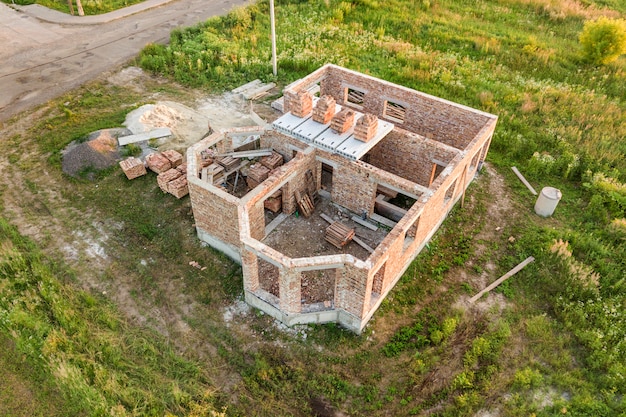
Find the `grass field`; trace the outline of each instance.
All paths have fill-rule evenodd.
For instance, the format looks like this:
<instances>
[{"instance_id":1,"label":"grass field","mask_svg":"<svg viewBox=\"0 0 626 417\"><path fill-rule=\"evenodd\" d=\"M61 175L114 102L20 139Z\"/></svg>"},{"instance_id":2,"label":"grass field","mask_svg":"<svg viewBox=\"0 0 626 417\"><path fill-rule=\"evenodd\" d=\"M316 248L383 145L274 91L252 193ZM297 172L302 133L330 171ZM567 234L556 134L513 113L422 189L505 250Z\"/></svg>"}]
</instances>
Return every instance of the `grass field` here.
<instances>
[{"instance_id":1,"label":"grass field","mask_svg":"<svg viewBox=\"0 0 626 417\"><path fill-rule=\"evenodd\" d=\"M613 416L626 414L626 310L626 223L625 58L598 68L584 62L576 37L585 20L601 15L620 17L626 12L624 2L525 0L476 1L284 2L277 3L279 46L279 83L283 85L329 61L496 114L500 117L488 159L490 164L470 187L464 210L457 207L427 248L410 267L360 338L331 325L299 327L290 332L277 328L267 316L251 312L228 321L223 317L241 297L241 270L223 256L197 243L188 200L177 201L161 193L151 176L128 182L117 169L101 173L94 182L64 178L60 171L60 151L70 141L98 128L119 125L129 110L160 98L192 103L198 92L219 92L257 77L270 81L267 2L261 2L199 26L174 33L169 46L149 45L136 61L146 69L170 78L146 80L141 91L112 86L105 81L90 84L51 103L29 119L6 125L7 139L0 144L3 155L2 218L0 237L0 340L7 348L5 378L20 395L1 399L6 410L17 409L20 404L49 403L50 414L63 409L63 415L206 415L224 408L227 415L333 415L333 410L352 416L387 415ZM548 185L560 188L564 196L552 218L540 219L531 212L534 200L509 169L516 164L537 188ZM503 285L477 309L459 303L531 254L537 260ZM65 248L79 240L100 245L107 256L101 260L81 254L69 260ZM203 271L188 266L192 260L208 268Z\"/></svg>"}]
</instances>

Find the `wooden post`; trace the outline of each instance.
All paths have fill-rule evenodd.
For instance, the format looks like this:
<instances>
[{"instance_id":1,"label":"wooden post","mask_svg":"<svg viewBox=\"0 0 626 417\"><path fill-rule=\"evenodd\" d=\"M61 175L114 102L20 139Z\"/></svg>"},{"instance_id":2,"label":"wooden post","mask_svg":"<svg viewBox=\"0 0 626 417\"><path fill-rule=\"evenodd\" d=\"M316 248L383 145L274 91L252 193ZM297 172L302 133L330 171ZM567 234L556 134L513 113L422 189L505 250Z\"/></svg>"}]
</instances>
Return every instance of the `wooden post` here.
<instances>
[{"instance_id":1,"label":"wooden post","mask_svg":"<svg viewBox=\"0 0 626 417\"><path fill-rule=\"evenodd\" d=\"M534 257L530 256L511 270L497 280L493 283L481 291L470 299L470 303L474 303L476 301L486 293L490 291L499 285L507 279L514 275L522 269L527 265L535 260Z\"/></svg>"},{"instance_id":2,"label":"wooden post","mask_svg":"<svg viewBox=\"0 0 626 417\"><path fill-rule=\"evenodd\" d=\"M464 208L464 203L466 191L466 176L467 178L468 167L466 166L464 171L462 185L462 193L461 204L461 208Z\"/></svg>"},{"instance_id":3,"label":"wooden post","mask_svg":"<svg viewBox=\"0 0 626 417\"><path fill-rule=\"evenodd\" d=\"M520 180L529 190L533 195L538 195L538 194L528 181L525 178L518 169L515 166L511 168L513 171Z\"/></svg>"},{"instance_id":4,"label":"wooden post","mask_svg":"<svg viewBox=\"0 0 626 417\"><path fill-rule=\"evenodd\" d=\"M430 187L432 184L433 183L436 170L437 164L435 163L433 163L433 165L430 178L428 187Z\"/></svg>"}]
</instances>

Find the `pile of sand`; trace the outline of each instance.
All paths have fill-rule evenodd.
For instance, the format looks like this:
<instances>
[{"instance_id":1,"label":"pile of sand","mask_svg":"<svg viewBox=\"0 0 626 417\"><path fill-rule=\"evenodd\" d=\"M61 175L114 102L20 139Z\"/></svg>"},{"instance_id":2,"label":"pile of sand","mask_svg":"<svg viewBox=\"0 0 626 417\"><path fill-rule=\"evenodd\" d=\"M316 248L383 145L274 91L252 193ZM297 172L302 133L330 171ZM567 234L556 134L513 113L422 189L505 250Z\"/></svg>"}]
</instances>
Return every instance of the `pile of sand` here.
<instances>
[{"instance_id":1,"label":"pile of sand","mask_svg":"<svg viewBox=\"0 0 626 417\"><path fill-rule=\"evenodd\" d=\"M118 150L117 137L133 134L128 129L122 128L113 128L111 129L105 129L94 132L89 135L84 142L74 141L67 146L62 152L62 169L64 173L75 177L85 173L88 178L92 178L95 171L106 169L115 164L121 157Z\"/></svg>"}]
</instances>

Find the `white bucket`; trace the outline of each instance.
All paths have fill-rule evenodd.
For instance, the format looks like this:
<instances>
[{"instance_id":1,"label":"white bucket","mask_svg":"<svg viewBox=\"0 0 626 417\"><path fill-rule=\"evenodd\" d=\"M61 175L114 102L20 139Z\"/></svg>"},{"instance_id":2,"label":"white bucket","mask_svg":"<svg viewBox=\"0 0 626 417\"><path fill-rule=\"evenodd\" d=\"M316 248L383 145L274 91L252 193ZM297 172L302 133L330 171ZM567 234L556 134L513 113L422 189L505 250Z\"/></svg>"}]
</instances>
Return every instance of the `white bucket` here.
<instances>
[{"instance_id":1,"label":"white bucket","mask_svg":"<svg viewBox=\"0 0 626 417\"><path fill-rule=\"evenodd\" d=\"M555 188L551 187L544 187L538 197L534 209L536 214L544 217L548 217L552 215L558 203L562 197L561 191Z\"/></svg>"}]
</instances>

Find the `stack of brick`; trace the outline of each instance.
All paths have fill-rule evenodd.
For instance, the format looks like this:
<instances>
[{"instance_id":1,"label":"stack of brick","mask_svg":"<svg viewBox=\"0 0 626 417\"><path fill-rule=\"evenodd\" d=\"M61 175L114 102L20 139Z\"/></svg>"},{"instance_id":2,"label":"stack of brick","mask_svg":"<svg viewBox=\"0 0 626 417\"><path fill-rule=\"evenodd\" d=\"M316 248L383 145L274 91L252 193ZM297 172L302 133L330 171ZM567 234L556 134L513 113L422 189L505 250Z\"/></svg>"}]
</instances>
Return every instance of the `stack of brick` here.
<instances>
[{"instance_id":1,"label":"stack of brick","mask_svg":"<svg viewBox=\"0 0 626 417\"><path fill-rule=\"evenodd\" d=\"M354 122L355 114L351 109L344 108L332 118L331 129L338 133L338 134L342 134L349 130L353 126Z\"/></svg>"},{"instance_id":2,"label":"stack of brick","mask_svg":"<svg viewBox=\"0 0 626 417\"><path fill-rule=\"evenodd\" d=\"M185 162L175 168L181 172L181 174L186 176L187 172L187 163Z\"/></svg>"},{"instance_id":3,"label":"stack of brick","mask_svg":"<svg viewBox=\"0 0 626 417\"><path fill-rule=\"evenodd\" d=\"M271 170L273 170L282 165L283 165L283 157L282 155L278 153L273 151L271 155L262 157L259 162L264 166Z\"/></svg>"},{"instance_id":4,"label":"stack of brick","mask_svg":"<svg viewBox=\"0 0 626 417\"><path fill-rule=\"evenodd\" d=\"M201 179L204 181L209 181L212 179L213 183L219 183L223 177L224 173L224 169L220 164L214 163L207 167L203 168L201 172Z\"/></svg>"},{"instance_id":5,"label":"stack of brick","mask_svg":"<svg viewBox=\"0 0 626 417\"><path fill-rule=\"evenodd\" d=\"M145 175L147 172L143 162L139 159L134 157L130 157L118 163L129 180Z\"/></svg>"},{"instance_id":6,"label":"stack of brick","mask_svg":"<svg viewBox=\"0 0 626 417\"><path fill-rule=\"evenodd\" d=\"M162 155L167 158L170 162L173 168L177 167L182 164L183 158L183 156L178 152L174 150L167 150L162 152Z\"/></svg>"},{"instance_id":7,"label":"stack of brick","mask_svg":"<svg viewBox=\"0 0 626 417\"><path fill-rule=\"evenodd\" d=\"M182 176L181 172L174 168L172 168L160 174L157 177L157 182L160 189L164 192L169 192L168 185L170 182Z\"/></svg>"},{"instance_id":8,"label":"stack of brick","mask_svg":"<svg viewBox=\"0 0 626 417\"><path fill-rule=\"evenodd\" d=\"M282 191L278 190L268 198L264 201L264 207L270 210L275 213L279 212L282 208Z\"/></svg>"},{"instance_id":9,"label":"stack of brick","mask_svg":"<svg viewBox=\"0 0 626 417\"><path fill-rule=\"evenodd\" d=\"M158 174L162 173L172 168L170 161L159 152L153 153L146 156L146 163L148 167L154 172Z\"/></svg>"},{"instance_id":10,"label":"stack of brick","mask_svg":"<svg viewBox=\"0 0 626 417\"><path fill-rule=\"evenodd\" d=\"M286 110L291 112L294 116L303 118L308 116L312 111L312 95L307 91L301 91L296 94L291 94L287 93L285 96L287 107L286 105Z\"/></svg>"},{"instance_id":11,"label":"stack of brick","mask_svg":"<svg viewBox=\"0 0 626 417\"><path fill-rule=\"evenodd\" d=\"M189 192L188 184L186 176L183 175L168 183L168 192L174 196L179 199L188 194Z\"/></svg>"},{"instance_id":12,"label":"stack of brick","mask_svg":"<svg viewBox=\"0 0 626 417\"><path fill-rule=\"evenodd\" d=\"M222 166L223 166L226 171L230 171L234 169L238 166L240 162L239 159L234 158L230 156L226 156L217 160L218 163Z\"/></svg>"},{"instance_id":13,"label":"stack of brick","mask_svg":"<svg viewBox=\"0 0 626 417\"><path fill-rule=\"evenodd\" d=\"M209 148L204 150L200 152L201 159L200 163L201 167L202 168L206 167L214 163L215 157L216 152L214 150Z\"/></svg>"},{"instance_id":14,"label":"stack of brick","mask_svg":"<svg viewBox=\"0 0 626 417\"><path fill-rule=\"evenodd\" d=\"M355 139L359 140L363 142L367 142L372 139L375 135L377 131L378 125L378 119L375 115L367 113L357 121L354 134Z\"/></svg>"},{"instance_id":15,"label":"stack of brick","mask_svg":"<svg viewBox=\"0 0 626 417\"><path fill-rule=\"evenodd\" d=\"M312 119L316 122L324 124L330 123L335 113L335 109L336 103L335 99L329 95L323 95L318 101L313 111Z\"/></svg>"},{"instance_id":16,"label":"stack of brick","mask_svg":"<svg viewBox=\"0 0 626 417\"><path fill-rule=\"evenodd\" d=\"M268 177L270 170L266 167L261 164L253 164L248 171L247 177L246 179L249 189L253 189L261 183Z\"/></svg>"}]
</instances>

